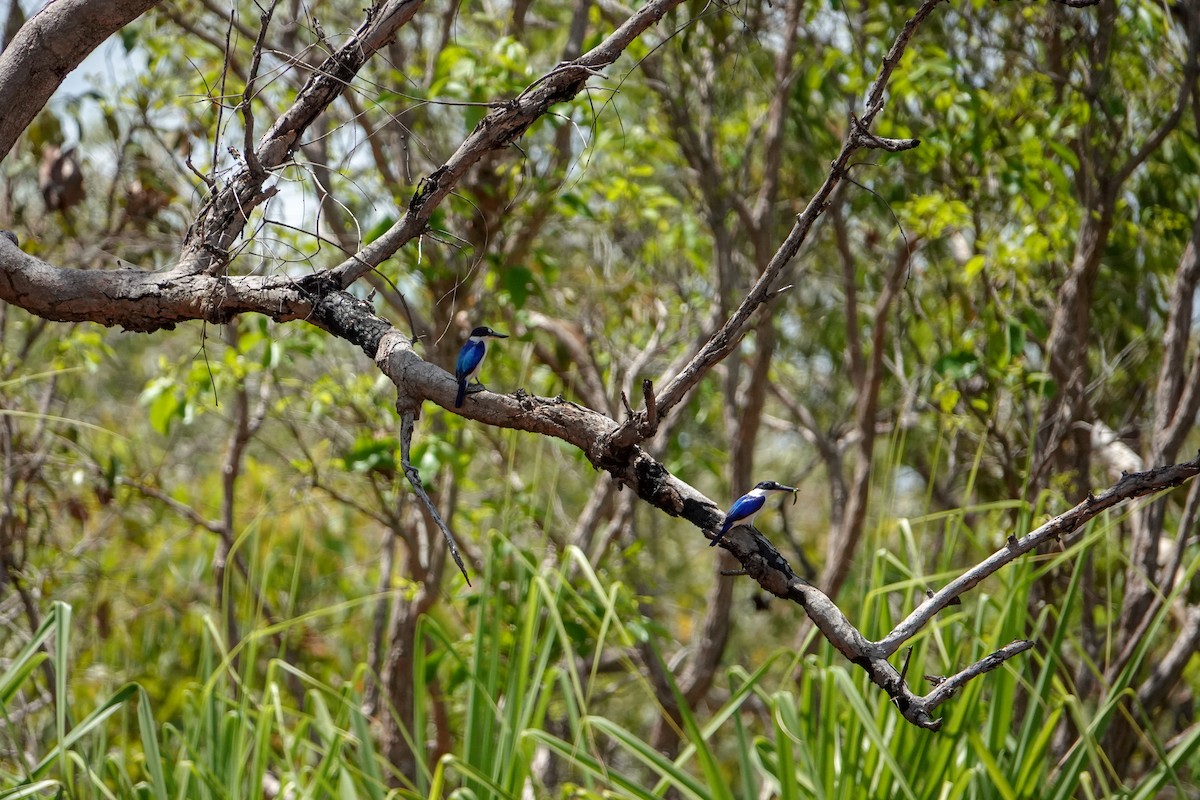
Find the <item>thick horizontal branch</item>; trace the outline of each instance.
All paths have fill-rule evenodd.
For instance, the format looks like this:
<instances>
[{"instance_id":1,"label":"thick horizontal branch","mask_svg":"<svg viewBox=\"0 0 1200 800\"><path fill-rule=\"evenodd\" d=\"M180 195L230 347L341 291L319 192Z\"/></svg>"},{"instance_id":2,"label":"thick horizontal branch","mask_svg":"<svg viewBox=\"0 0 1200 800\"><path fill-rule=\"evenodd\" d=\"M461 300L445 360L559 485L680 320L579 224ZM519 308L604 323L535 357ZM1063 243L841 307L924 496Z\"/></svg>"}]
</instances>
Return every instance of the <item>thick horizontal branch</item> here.
<instances>
[{"instance_id":1,"label":"thick horizontal branch","mask_svg":"<svg viewBox=\"0 0 1200 800\"><path fill-rule=\"evenodd\" d=\"M308 317L314 295L294 279L284 276L216 276L175 271L155 272L133 269L89 270L58 267L24 253L6 236L0 236L0 299L48 320L71 322L89 321L144 332L173 328L176 324L197 319L221 324L239 313L257 312L281 321Z\"/></svg>"}]
</instances>

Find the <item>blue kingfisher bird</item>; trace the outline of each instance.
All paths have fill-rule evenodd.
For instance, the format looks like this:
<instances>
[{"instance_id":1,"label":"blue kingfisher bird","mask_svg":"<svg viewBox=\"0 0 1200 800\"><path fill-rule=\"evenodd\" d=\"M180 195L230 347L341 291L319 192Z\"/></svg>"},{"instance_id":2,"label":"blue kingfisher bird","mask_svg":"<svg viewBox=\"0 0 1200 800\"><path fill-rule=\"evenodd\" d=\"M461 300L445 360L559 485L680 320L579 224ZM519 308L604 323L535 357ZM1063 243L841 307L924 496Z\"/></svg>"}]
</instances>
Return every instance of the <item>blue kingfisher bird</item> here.
<instances>
[{"instance_id":1,"label":"blue kingfisher bird","mask_svg":"<svg viewBox=\"0 0 1200 800\"><path fill-rule=\"evenodd\" d=\"M755 516L764 508L768 494L772 492L798 492L797 488L783 485L774 481L762 481L747 493L734 502L725 516L724 522L717 536L711 540L710 546L716 546L731 528L741 525L751 525Z\"/></svg>"},{"instance_id":2,"label":"blue kingfisher bird","mask_svg":"<svg viewBox=\"0 0 1200 800\"><path fill-rule=\"evenodd\" d=\"M461 408L467 391L468 384L471 380L476 379L487 351L487 338L508 338L506 334L499 333L486 326L480 326L473 329L467 341L463 346L458 355L456 365L456 379L458 383L458 390L455 403L455 408Z\"/></svg>"}]
</instances>

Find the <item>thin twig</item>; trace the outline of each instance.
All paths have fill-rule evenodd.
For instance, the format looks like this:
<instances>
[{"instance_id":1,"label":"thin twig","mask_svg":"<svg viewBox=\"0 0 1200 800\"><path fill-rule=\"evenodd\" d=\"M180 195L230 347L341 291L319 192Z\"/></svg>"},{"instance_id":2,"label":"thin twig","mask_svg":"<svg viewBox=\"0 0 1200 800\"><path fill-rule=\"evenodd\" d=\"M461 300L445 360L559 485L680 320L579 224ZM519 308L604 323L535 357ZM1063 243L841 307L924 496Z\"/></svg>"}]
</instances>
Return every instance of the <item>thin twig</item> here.
<instances>
[{"instance_id":1,"label":"thin twig","mask_svg":"<svg viewBox=\"0 0 1200 800\"><path fill-rule=\"evenodd\" d=\"M229 24L226 34L224 52L224 59L222 65L220 88L218 98L216 102L217 110L217 116L213 136L213 149L210 168L215 176L218 168L222 121L225 104L225 96L226 80L232 59L231 48L232 34L236 12L231 9L229 16Z\"/></svg>"},{"instance_id":2,"label":"thin twig","mask_svg":"<svg viewBox=\"0 0 1200 800\"><path fill-rule=\"evenodd\" d=\"M244 147L246 163L251 175L258 176L264 172L262 165L254 149L254 119L251 108L251 104L255 91L255 85L261 62L262 53L269 25L278 1L274 0L266 11L263 11L260 17L260 30L254 45L251 65L240 108L243 117L244 133Z\"/></svg>"}]
</instances>

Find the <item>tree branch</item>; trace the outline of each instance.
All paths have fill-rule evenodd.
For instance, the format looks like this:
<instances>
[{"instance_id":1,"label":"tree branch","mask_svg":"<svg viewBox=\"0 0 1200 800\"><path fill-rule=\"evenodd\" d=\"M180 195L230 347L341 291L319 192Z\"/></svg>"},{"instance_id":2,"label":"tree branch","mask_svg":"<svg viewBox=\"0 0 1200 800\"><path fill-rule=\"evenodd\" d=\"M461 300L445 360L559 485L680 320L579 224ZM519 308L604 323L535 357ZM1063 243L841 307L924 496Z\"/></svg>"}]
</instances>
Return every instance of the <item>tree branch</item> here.
<instances>
[{"instance_id":1,"label":"tree branch","mask_svg":"<svg viewBox=\"0 0 1200 800\"><path fill-rule=\"evenodd\" d=\"M160 273L124 268L94 271L53 266L21 251L6 237L0 236L0 298L45 319L56 321L91 321L141 332L170 329L179 323L196 319L222 324L241 312L262 313L280 322L308 316L313 295L302 288L301 283L287 276L218 276L172 272Z\"/></svg>"},{"instance_id":2,"label":"tree branch","mask_svg":"<svg viewBox=\"0 0 1200 800\"><path fill-rule=\"evenodd\" d=\"M1112 487L1098 496L1092 495L1068 511L1053 518L1021 538L1010 535L1006 545L982 562L968 570L924 602L877 644L885 654L894 653L937 614L954 600L1009 563L1052 539L1058 539L1073 532L1092 519L1128 500L1153 494L1178 486L1200 473L1200 455L1194 460L1125 475Z\"/></svg>"},{"instance_id":3,"label":"tree branch","mask_svg":"<svg viewBox=\"0 0 1200 800\"><path fill-rule=\"evenodd\" d=\"M100 44L111 35L158 4L159 0L60 0L47 4L23 25L0 55L0 106L4 111L0 116L0 162L6 157L16 141L66 77Z\"/></svg>"},{"instance_id":4,"label":"tree branch","mask_svg":"<svg viewBox=\"0 0 1200 800\"><path fill-rule=\"evenodd\" d=\"M518 139L555 104L570 100L583 90L589 78L611 65L638 36L661 19L668 11L681 4L683 0L652 0L632 15L595 48L576 59L559 65L536 80L516 98L502 103L480 121L472 132L446 162L423 179L415 192L403 217L372 243L345 261L333 271L334 278L342 287L346 287L393 255L405 244L423 233L434 210L450 193L468 169L490 152L507 146Z\"/></svg>"},{"instance_id":5,"label":"tree branch","mask_svg":"<svg viewBox=\"0 0 1200 800\"><path fill-rule=\"evenodd\" d=\"M916 30L942 0L925 0L915 14L908 20L891 47L869 92L863 114L848 130L840 152L823 184L797 219L796 223L746 297L721 328L710 337L689 362L667 385L657 398L659 419L666 417L715 364L724 359L738 344L748 329L752 314L778 294L772 288L785 267L790 263L806 240L819 217L827 209L830 196L846 174L852 155L863 147L871 147L870 137L863 135L883 106L883 95L888 81ZM638 431L645 426L640 419L630 418L614 433L613 444L618 447L631 445L648 438Z\"/></svg>"},{"instance_id":6,"label":"tree branch","mask_svg":"<svg viewBox=\"0 0 1200 800\"><path fill-rule=\"evenodd\" d=\"M294 103L277 118L253 151L246 154L246 165L209 198L188 231L178 270L186 274L204 273L215 274L227 267L231 258L229 248L241 233L250 211L272 194L262 188L270 172L290 159L300 144L301 136L335 99L341 95L367 60L393 37L398 29L410 20L424 0L381 0L368 9L367 17L342 46L318 67L298 94Z\"/></svg>"},{"instance_id":7,"label":"tree branch","mask_svg":"<svg viewBox=\"0 0 1200 800\"><path fill-rule=\"evenodd\" d=\"M998 668L1007 660L1034 647L1034 642L1027 640L1016 640L949 678L944 679L926 676L926 680L931 680L935 685L935 689L924 698L927 709L932 710L947 700L973 678Z\"/></svg>"},{"instance_id":8,"label":"tree branch","mask_svg":"<svg viewBox=\"0 0 1200 800\"><path fill-rule=\"evenodd\" d=\"M414 492L442 533L450 553L468 585L470 585L469 577L454 536L424 488L418 470L411 464L410 455L411 443L414 427L414 412L407 408L399 409L402 418L401 437L401 455L403 472L413 488Z\"/></svg>"}]
</instances>

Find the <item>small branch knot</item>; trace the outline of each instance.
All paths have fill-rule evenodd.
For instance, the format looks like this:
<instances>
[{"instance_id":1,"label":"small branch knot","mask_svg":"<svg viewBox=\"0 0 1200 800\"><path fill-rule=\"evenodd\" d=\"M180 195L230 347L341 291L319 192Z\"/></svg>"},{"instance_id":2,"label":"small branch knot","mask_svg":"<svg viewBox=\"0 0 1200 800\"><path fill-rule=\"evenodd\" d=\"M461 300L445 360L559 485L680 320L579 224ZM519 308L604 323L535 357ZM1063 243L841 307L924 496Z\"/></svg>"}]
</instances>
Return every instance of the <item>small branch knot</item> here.
<instances>
[{"instance_id":1,"label":"small branch knot","mask_svg":"<svg viewBox=\"0 0 1200 800\"><path fill-rule=\"evenodd\" d=\"M851 141L854 145L874 149L880 149L890 152L899 152L916 148L920 143L920 139L910 138L902 139L881 137L871 133L857 116L851 112L850 118L853 131L851 135Z\"/></svg>"}]
</instances>

